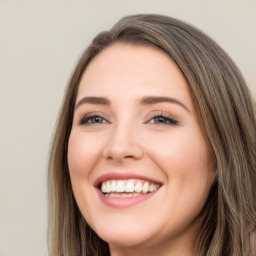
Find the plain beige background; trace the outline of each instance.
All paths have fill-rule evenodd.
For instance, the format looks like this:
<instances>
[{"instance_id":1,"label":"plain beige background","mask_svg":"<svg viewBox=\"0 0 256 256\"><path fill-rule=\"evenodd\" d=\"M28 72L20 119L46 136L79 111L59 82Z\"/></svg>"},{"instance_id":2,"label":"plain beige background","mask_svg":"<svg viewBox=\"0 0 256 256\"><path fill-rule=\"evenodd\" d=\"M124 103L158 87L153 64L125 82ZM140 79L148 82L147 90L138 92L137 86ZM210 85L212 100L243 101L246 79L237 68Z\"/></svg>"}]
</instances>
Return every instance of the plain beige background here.
<instances>
[{"instance_id":1,"label":"plain beige background","mask_svg":"<svg viewBox=\"0 0 256 256\"><path fill-rule=\"evenodd\" d=\"M0 173L0 256L47 256L46 237L47 211L46 170L49 144L66 83L79 55L97 32L110 28L121 16L136 13L155 13L166 14L189 22L198 27L214 38L233 58L241 70L255 98L256 89L256 0L250 0L116 0L106 0L76 1L66 0L58 1L52 0L38 1L34 0L28 1L0 0Z\"/></svg>"}]
</instances>

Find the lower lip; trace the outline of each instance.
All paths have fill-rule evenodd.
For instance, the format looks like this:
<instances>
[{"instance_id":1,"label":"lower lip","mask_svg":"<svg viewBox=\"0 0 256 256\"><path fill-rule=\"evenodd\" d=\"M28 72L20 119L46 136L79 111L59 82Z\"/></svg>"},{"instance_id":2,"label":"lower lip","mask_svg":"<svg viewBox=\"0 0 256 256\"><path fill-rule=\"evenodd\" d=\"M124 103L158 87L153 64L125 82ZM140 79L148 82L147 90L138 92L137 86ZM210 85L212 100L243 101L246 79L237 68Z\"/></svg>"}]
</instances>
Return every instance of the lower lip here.
<instances>
[{"instance_id":1,"label":"lower lip","mask_svg":"<svg viewBox=\"0 0 256 256\"><path fill-rule=\"evenodd\" d=\"M111 207L118 208L128 207L134 205L138 204L150 198L155 195L158 191L159 189L153 192L146 194L141 195L139 196L122 198L108 197L107 197L98 189L97 188L97 192L101 201L106 205Z\"/></svg>"}]
</instances>

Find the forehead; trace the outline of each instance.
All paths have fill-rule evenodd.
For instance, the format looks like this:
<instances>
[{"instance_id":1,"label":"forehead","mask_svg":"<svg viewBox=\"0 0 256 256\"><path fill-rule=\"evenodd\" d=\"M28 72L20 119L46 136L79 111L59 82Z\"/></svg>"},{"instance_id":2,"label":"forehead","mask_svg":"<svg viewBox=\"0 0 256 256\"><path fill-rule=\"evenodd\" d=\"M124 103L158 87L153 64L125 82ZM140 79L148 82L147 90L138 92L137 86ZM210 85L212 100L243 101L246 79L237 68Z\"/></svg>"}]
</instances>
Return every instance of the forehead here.
<instances>
[{"instance_id":1,"label":"forehead","mask_svg":"<svg viewBox=\"0 0 256 256\"><path fill-rule=\"evenodd\" d=\"M77 100L80 98L87 96L100 96L113 97L114 95L125 96L142 97L146 95L158 95L174 97L188 101L191 101L188 85L184 77L179 69L168 55L158 48L149 46L139 46L117 43L104 50L91 61L85 70L80 83Z\"/></svg>"}]
</instances>

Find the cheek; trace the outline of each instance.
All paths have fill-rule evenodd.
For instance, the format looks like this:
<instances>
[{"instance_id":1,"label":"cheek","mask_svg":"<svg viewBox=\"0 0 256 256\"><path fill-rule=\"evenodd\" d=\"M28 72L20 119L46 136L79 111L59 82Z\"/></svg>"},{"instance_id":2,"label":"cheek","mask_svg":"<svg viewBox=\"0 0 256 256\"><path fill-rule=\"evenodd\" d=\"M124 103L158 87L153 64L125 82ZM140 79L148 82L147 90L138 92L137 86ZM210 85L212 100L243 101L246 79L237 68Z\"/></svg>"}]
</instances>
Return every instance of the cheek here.
<instances>
[{"instance_id":1,"label":"cheek","mask_svg":"<svg viewBox=\"0 0 256 256\"><path fill-rule=\"evenodd\" d=\"M148 153L152 159L165 174L167 183L166 185L165 194L166 202L165 207L166 217L171 214L176 223L172 224L177 227L184 227L194 219L201 211L207 199L211 187L214 181L214 174L211 157L206 143L202 136L198 136L193 132L194 137L186 133L181 136L174 136L163 139L158 138L158 143L155 143L155 146L148 147ZM168 232L168 227L166 225L166 232Z\"/></svg>"},{"instance_id":2,"label":"cheek","mask_svg":"<svg viewBox=\"0 0 256 256\"><path fill-rule=\"evenodd\" d=\"M70 172L71 177L79 176L82 177L87 177L90 173L90 172L98 158L99 158L100 152L101 152L99 142L97 145L97 140L93 141L93 138L90 138L90 136L83 136L85 135L79 133L71 132L68 145L68 164Z\"/></svg>"},{"instance_id":3,"label":"cheek","mask_svg":"<svg viewBox=\"0 0 256 256\"><path fill-rule=\"evenodd\" d=\"M100 153L100 146L93 142L93 138L90 142L89 136L85 136L83 133L72 131L69 139L68 148L68 154L67 156L70 175L73 192L78 206L84 217L88 220L92 219L93 214L87 209L91 209L90 205L93 205L93 189L90 185L91 170L92 170L96 163Z\"/></svg>"},{"instance_id":4,"label":"cheek","mask_svg":"<svg viewBox=\"0 0 256 256\"><path fill-rule=\"evenodd\" d=\"M206 144L204 139L193 132L186 132L180 133L176 132L168 136L164 134L162 136L161 134L151 135L149 140L143 144L147 145L147 151L154 159L160 163L167 163L171 165L169 166L175 165L176 168L182 168L196 166L205 165L209 161L209 157L208 148ZM189 171L190 167L186 170Z\"/></svg>"},{"instance_id":5,"label":"cheek","mask_svg":"<svg viewBox=\"0 0 256 256\"><path fill-rule=\"evenodd\" d=\"M208 147L201 133L196 130L184 130L184 132L174 133L169 136L157 137L157 143L148 147L148 153L153 161L162 169L166 176L169 184L170 182L173 187L175 184L176 190L181 194L191 193L197 196L205 197L207 194L215 178L213 163Z\"/></svg>"}]
</instances>

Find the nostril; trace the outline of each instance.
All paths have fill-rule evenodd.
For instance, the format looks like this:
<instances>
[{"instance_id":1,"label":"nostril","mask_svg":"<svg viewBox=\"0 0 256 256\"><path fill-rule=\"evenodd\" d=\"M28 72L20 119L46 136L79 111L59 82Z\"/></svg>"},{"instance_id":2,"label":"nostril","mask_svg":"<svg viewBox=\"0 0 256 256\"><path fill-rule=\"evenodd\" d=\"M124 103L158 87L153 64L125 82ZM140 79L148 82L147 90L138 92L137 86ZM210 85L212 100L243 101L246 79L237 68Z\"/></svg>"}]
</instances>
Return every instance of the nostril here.
<instances>
[{"instance_id":1,"label":"nostril","mask_svg":"<svg viewBox=\"0 0 256 256\"><path fill-rule=\"evenodd\" d=\"M135 156L130 155L128 156L123 157L125 158L133 158Z\"/></svg>"},{"instance_id":2,"label":"nostril","mask_svg":"<svg viewBox=\"0 0 256 256\"><path fill-rule=\"evenodd\" d=\"M108 145L104 150L103 155L104 158L119 161L126 159L140 159L144 154L143 147L136 143L133 144L125 144L121 145L113 144Z\"/></svg>"}]
</instances>

